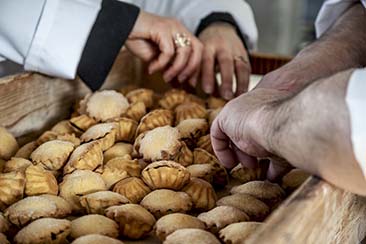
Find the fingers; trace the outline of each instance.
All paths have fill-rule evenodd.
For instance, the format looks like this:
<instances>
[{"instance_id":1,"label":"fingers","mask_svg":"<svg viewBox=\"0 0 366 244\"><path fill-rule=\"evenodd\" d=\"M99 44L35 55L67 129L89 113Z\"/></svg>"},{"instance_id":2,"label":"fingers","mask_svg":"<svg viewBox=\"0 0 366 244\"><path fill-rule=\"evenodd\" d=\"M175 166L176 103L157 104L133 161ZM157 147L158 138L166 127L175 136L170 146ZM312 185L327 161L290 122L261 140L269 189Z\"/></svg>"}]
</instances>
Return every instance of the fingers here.
<instances>
[{"instance_id":1,"label":"fingers","mask_svg":"<svg viewBox=\"0 0 366 244\"><path fill-rule=\"evenodd\" d=\"M259 167L259 165L256 157L253 157L243 152L238 148L234 145L232 145L233 150L234 149L236 156L237 160L245 167L250 168L255 168Z\"/></svg>"},{"instance_id":2,"label":"fingers","mask_svg":"<svg viewBox=\"0 0 366 244\"><path fill-rule=\"evenodd\" d=\"M201 77L202 83L202 88L204 92L208 94L212 94L214 90L216 81L214 68L215 64L215 50L211 48L207 47L205 47L203 52L202 67Z\"/></svg>"},{"instance_id":3,"label":"fingers","mask_svg":"<svg viewBox=\"0 0 366 244\"><path fill-rule=\"evenodd\" d=\"M157 59L152 62L149 66L148 70L149 74L151 74L161 70L165 68L171 61L175 53L175 49L172 37L170 33L171 32L164 32L157 36L155 41L159 47L160 53Z\"/></svg>"},{"instance_id":4,"label":"fingers","mask_svg":"<svg viewBox=\"0 0 366 244\"><path fill-rule=\"evenodd\" d=\"M192 51L191 47L187 46L185 47L181 47L177 49L175 58L173 63L164 74L163 77L166 82L170 82L173 78L177 76L178 74L186 65L189 59L190 55Z\"/></svg>"},{"instance_id":5,"label":"fingers","mask_svg":"<svg viewBox=\"0 0 366 244\"><path fill-rule=\"evenodd\" d=\"M178 80L181 82L185 81L188 77L192 76L198 70L200 70L202 53L203 51L203 46L196 38L192 36L191 40L192 46L192 52L186 67L183 70L178 76Z\"/></svg>"},{"instance_id":6,"label":"fingers","mask_svg":"<svg viewBox=\"0 0 366 244\"><path fill-rule=\"evenodd\" d=\"M220 162L227 168L233 168L237 163L235 152L231 149L230 144L230 140L227 135L223 132L219 126L219 123L217 119L216 119L213 124L211 128L211 140L214 151Z\"/></svg>"},{"instance_id":7,"label":"fingers","mask_svg":"<svg viewBox=\"0 0 366 244\"><path fill-rule=\"evenodd\" d=\"M228 100L233 98L234 95L232 90L232 86L234 70L234 59L231 55L226 52L222 51L218 53L217 57L220 69L222 83L219 89L220 89L220 95L224 98Z\"/></svg>"},{"instance_id":8,"label":"fingers","mask_svg":"<svg viewBox=\"0 0 366 244\"><path fill-rule=\"evenodd\" d=\"M271 161L267 172L267 176L268 180L272 181L276 181L277 179L285 174L293 167L284 160L279 158L271 158Z\"/></svg>"},{"instance_id":9,"label":"fingers","mask_svg":"<svg viewBox=\"0 0 366 244\"><path fill-rule=\"evenodd\" d=\"M190 79L189 79L188 83L193 87L196 87L198 80L199 75L200 73L200 69L197 69Z\"/></svg>"},{"instance_id":10,"label":"fingers","mask_svg":"<svg viewBox=\"0 0 366 244\"><path fill-rule=\"evenodd\" d=\"M238 96L248 90L249 82L249 81L251 70L249 62L245 62L241 60L235 60L235 69L237 84L236 96Z\"/></svg>"}]
</instances>

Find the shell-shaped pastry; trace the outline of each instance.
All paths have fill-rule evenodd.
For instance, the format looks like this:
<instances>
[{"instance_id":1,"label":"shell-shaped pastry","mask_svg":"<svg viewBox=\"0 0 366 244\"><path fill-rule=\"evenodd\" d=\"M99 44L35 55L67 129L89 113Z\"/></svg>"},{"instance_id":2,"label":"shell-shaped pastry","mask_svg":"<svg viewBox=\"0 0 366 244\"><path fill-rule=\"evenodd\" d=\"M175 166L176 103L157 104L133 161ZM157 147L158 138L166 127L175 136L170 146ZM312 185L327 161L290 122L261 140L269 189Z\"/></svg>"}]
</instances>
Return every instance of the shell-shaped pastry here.
<instances>
[{"instance_id":1,"label":"shell-shaped pastry","mask_svg":"<svg viewBox=\"0 0 366 244\"><path fill-rule=\"evenodd\" d=\"M231 177L237 180L241 183L244 183L252 181L265 179L266 175L266 171L260 167L256 168L250 168L246 167L239 163L238 165L233 168L230 172Z\"/></svg>"},{"instance_id":2,"label":"shell-shaped pastry","mask_svg":"<svg viewBox=\"0 0 366 244\"><path fill-rule=\"evenodd\" d=\"M249 220L249 218L247 214L239 209L231 206L219 206L207 212L202 213L198 215L198 219L199 219L204 222L209 230L213 233L217 233L217 232L230 224Z\"/></svg>"},{"instance_id":3,"label":"shell-shaped pastry","mask_svg":"<svg viewBox=\"0 0 366 244\"><path fill-rule=\"evenodd\" d=\"M56 244L67 243L66 237L70 234L71 228L71 221L63 219L47 218L41 218L43 219L38 219L28 225L22 229L18 232L14 239L15 243L20 244L34 244L39 243Z\"/></svg>"},{"instance_id":4,"label":"shell-shaped pastry","mask_svg":"<svg viewBox=\"0 0 366 244\"><path fill-rule=\"evenodd\" d=\"M116 141L121 141L128 142L132 143L135 138L135 136L138 124L137 122L131 119L127 118L119 118L119 119L115 121L117 128Z\"/></svg>"},{"instance_id":5,"label":"shell-shaped pastry","mask_svg":"<svg viewBox=\"0 0 366 244\"><path fill-rule=\"evenodd\" d=\"M163 216L172 213L185 213L191 210L193 204L191 197L187 194L183 192L178 192L166 189L160 189L151 192L143 198L140 204L142 206L148 210L158 219Z\"/></svg>"},{"instance_id":6,"label":"shell-shaped pastry","mask_svg":"<svg viewBox=\"0 0 366 244\"><path fill-rule=\"evenodd\" d=\"M207 100L207 107L210 109L216 109L224 107L227 102L227 101L224 100L224 99L212 96L210 96Z\"/></svg>"},{"instance_id":7,"label":"shell-shaped pastry","mask_svg":"<svg viewBox=\"0 0 366 244\"><path fill-rule=\"evenodd\" d=\"M97 121L85 114L83 114L76 117L71 118L69 122L73 127L79 129L77 130L85 131L87 130L94 125L97 124Z\"/></svg>"},{"instance_id":8,"label":"shell-shaped pastry","mask_svg":"<svg viewBox=\"0 0 366 244\"><path fill-rule=\"evenodd\" d=\"M4 214L8 219L11 223L19 227L27 224L32 221L40 218L49 217L53 217L57 216L57 212L58 210L56 204L50 200L39 196L31 196L23 199L13 204L5 210Z\"/></svg>"},{"instance_id":9,"label":"shell-shaped pastry","mask_svg":"<svg viewBox=\"0 0 366 244\"><path fill-rule=\"evenodd\" d=\"M75 239L81 236L92 234L98 234L107 236L115 238L118 237L119 231L119 227L117 223L113 220L102 215L96 214L87 215L74 219L71 223L71 231L70 236Z\"/></svg>"},{"instance_id":10,"label":"shell-shaped pastry","mask_svg":"<svg viewBox=\"0 0 366 244\"><path fill-rule=\"evenodd\" d=\"M175 156L174 161L186 167L192 164L193 162L193 153L186 144L187 143L182 142L182 146L179 153Z\"/></svg>"},{"instance_id":11,"label":"shell-shaped pastry","mask_svg":"<svg viewBox=\"0 0 366 244\"><path fill-rule=\"evenodd\" d=\"M203 231L206 227L204 223L202 221L195 217L190 215L179 213L175 213L167 215L166 215L159 219L156 223L154 228L156 236L162 241L164 241L168 235L169 235L175 231L181 229L191 228L198 229L203 229Z\"/></svg>"},{"instance_id":12,"label":"shell-shaped pastry","mask_svg":"<svg viewBox=\"0 0 366 244\"><path fill-rule=\"evenodd\" d=\"M116 118L120 117L128 108L129 104L126 98L121 94L115 91L111 90L106 90L104 91L96 92L90 96L86 106L86 110L89 116L93 118L98 121L105 121Z\"/></svg>"},{"instance_id":13,"label":"shell-shaped pastry","mask_svg":"<svg viewBox=\"0 0 366 244\"><path fill-rule=\"evenodd\" d=\"M110 148L115 142L117 130L117 127L115 123L104 123L100 124L97 124L91 127L85 132L82 134L80 138L82 142L98 141L101 145L101 149L104 151Z\"/></svg>"},{"instance_id":14,"label":"shell-shaped pastry","mask_svg":"<svg viewBox=\"0 0 366 244\"><path fill-rule=\"evenodd\" d=\"M131 155L133 152L133 147L131 144L127 143L120 142L115 144L114 145L103 153L104 163L106 163L110 160L117 157L123 157L127 155Z\"/></svg>"},{"instance_id":15,"label":"shell-shaped pastry","mask_svg":"<svg viewBox=\"0 0 366 244\"><path fill-rule=\"evenodd\" d=\"M160 161L149 164L142 172L141 174L144 181L152 190L165 188L166 189L178 190L182 189L182 187L188 183L190 179L190 175L186 168L179 164L172 161Z\"/></svg>"},{"instance_id":16,"label":"shell-shaped pastry","mask_svg":"<svg viewBox=\"0 0 366 244\"><path fill-rule=\"evenodd\" d=\"M222 109L223 108L216 108L218 109L211 110L209 111L208 116L208 121L211 128L213 122L217 116L218 116Z\"/></svg>"},{"instance_id":17,"label":"shell-shaped pastry","mask_svg":"<svg viewBox=\"0 0 366 244\"><path fill-rule=\"evenodd\" d=\"M164 244L185 244L187 243L204 244L208 243L213 244L220 244L220 241L211 233L207 231L199 229L185 228L187 229L180 229L167 236L166 241L165 239Z\"/></svg>"},{"instance_id":18,"label":"shell-shaped pastry","mask_svg":"<svg viewBox=\"0 0 366 244\"><path fill-rule=\"evenodd\" d=\"M109 160L105 166L108 167L119 169L127 172L129 176L138 177L140 176L142 168L137 159L132 160L130 157L126 156L124 157L117 157L110 160Z\"/></svg>"},{"instance_id":19,"label":"shell-shaped pastry","mask_svg":"<svg viewBox=\"0 0 366 244\"><path fill-rule=\"evenodd\" d=\"M158 109L150 112L143 117L142 118L137 128L136 135L136 136L149 130L151 130L158 127L167 126L167 125L172 126L174 118L173 113L172 111L164 109Z\"/></svg>"},{"instance_id":20,"label":"shell-shaped pastry","mask_svg":"<svg viewBox=\"0 0 366 244\"><path fill-rule=\"evenodd\" d=\"M72 143L59 140L49 141L44 143L37 148L32 153L30 157L33 163L42 165L46 169L54 171L61 169L64 165L69 156L74 149L74 145Z\"/></svg>"},{"instance_id":21,"label":"shell-shaped pastry","mask_svg":"<svg viewBox=\"0 0 366 244\"><path fill-rule=\"evenodd\" d=\"M19 148L19 149L15 155L14 157L23 158L25 159L29 159L32 152L39 146L36 141L32 141L28 143Z\"/></svg>"},{"instance_id":22,"label":"shell-shaped pastry","mask_svg":"<svg viewBox=\"0 0 366 244\"><path fill-rule=\"evenodd\" d=\"M209 164L194 164L187 167L187 169L191 175L191 177L199 178L211 183L213 182L213 178L215 174L215 169L213 165Z\"/></svg>"},{"instance_id":23,"label":"shell-shaped pastry","mask_svg":"<svg viewBox=\"0 0 366 244\"><path fill-rule=\"evenodd\" d=\"M159 100L159 104L162 108L171 110L173 109L177 106L181 104L185 101L187 97L187 93L183 90L172 89L168 91L164 94L164 96Z\"/></svg>"},{"instance_id":24,"label":"shell-shaped pastry","mask_svg":"<svg viewBox=\"0 0 366 244\"><path fill-rule=\"evenodd\" d=\"M75 134L62 134L58 135L56 139L59 140L73 143L75 147L79 146L81 142L81 141L77 136L76 138Z\"/></svg>"},{"instance_id":25,"label":"shell-shaped pastry","mask_svg":"<svg viewBox=\"0 0 366 244\"><path fill-rule=\"evenodd\" d=\"M120 181L113 187L113 191L118 193L126 197L132 203L139 203L147 194L151 192L151 190L140 178L136 177L130 177Z\"/></svg>"},{"instance_id":26,"label":"shell-shaped pastry","mask_svg":"<svg viewBox=\"0 0 366 244\"><path fill-rule=\"evenodd\" d=\"M248 194L262 201L272 208L276 206L284 199L286 195L284 190L277 184L268 182L269 181L252 181L241 185L233 187L230 191L230 193L234 194L239 193L243 193Z\"/></svg>"},{"instance_id":27,"label":"shell-shaped pastry","mask_svg":"<svg viewBox=\"0 0 366 244\"><path fill-rule=\"evenodd\" d=\"M5 160L9 160L17 151L19 147L17 142L14 136L10 133L3 127L0 127L0 158Z\"/></svg>"},{"instance_id":28,"label":"shell-shaped pastry","mask_svg":"<svg viewBox=\"0 0 366 244\"><path fill-rule=\"evenodd\" d=\"M65 175L71 173L77 169L88 170L94 171L103 165L103 154L100 143L96 141L91 141L93 142L86 143L81 145L74 150L71 155L63 170Z\"/></svg>"},{"instance_id":29,"label":"shell-shaped pastry","mask_svg":"<svg viewBox=\"0 0 366 244\"><path fill-rule=\"evenodd\" d=\"M153 105L154 99L153 97L154 93L152 90L143 88L138 89L134 90L133 90L128 93L127 93L126 97L130 103L143 102L146 107L147 108L151 108Z\"/></svg>"},{"instance_id":30,"label":"shell-shaped pastry","mask_svg":"<svg viewBox=\"0 0 366 244\"><path fill-rule=\"evenodd\" d=\"M107 244L123 244L123 242L117 239L112 238L107 236L96 234L92 234L88 235L82 236L73 241L72 244L99 244L103 243Z\"/></svg>"},{"instance_id":31,"label":"shell-shaped pastry","mask_svg":"<svg viewBox=\"0 0 366 244\"><path fill-rule=\"evenodd\" d=\"M37 140L37 144L40 145L41 145L46 142L53 141L51 140L56 140L58 135L59 135L59 134L53 131L45 131Z\"/></svg>"},{"instance_id":32,"label":"shell-shaped pastry","mask_svg":"<svg viewBox=\"0 0 366 244\"><path fill-rule=\"evenodd\" d=\"M193 94L188 94L186 97L185 101L188 102L196 103L204 107L206 107L206 101L203 99Z\"/></svg>"},{"instance_id":33,"label":"shell-shaped pastry","mask_svg":"<svg viewBox=\"0 0 366 244\"><path fill-rule=\"evenodd\" d=\"M49 171L44 169L42 166L38 165L33 165L28 167L25 171L26 182L25 189L25 193L29 196L43 194L48 194L57 195L58 191L58 186L57 181L54 175Z\"/></svg>"},{"instance_id":34,"label":"shell-shaped pastry","mask_svg":"<svg viewBox=\"0 0 366 244\"><path fill-rule=\"evenodd\" d=\"M154 225L156 221L154 217L151 213L141 206L137 204L123 204L125 205L115 206L109 207L105 212L106 216L114 220L119 224L120 230L120 234L125 237L132 239L139 239L147 235L152 230Z\"/></svg>"},{"instance_id":35,"label":"shell-shaped pastry","mask_svg":"<svg viewBox=\"0 0 366 244\"><path fill-rule=\"evenodd\" d=\"M2 233L0 233L0 243L5 244L10 244L10 242L8 240L6 235Z\"/></svg>"},{"instance_id":36,"label":"shell-shaped pastry","mask_svg":"<svg viewBox=\"0 0 366 244\"><path fill-rule=\"evenodd\" d=\"M263 223L257 222L241 222L239 223L234 223L227 226L221 230L219 232L219 236L221 240L225 243L240 244L245 242L262 224Z\"/></svg>"},{"instance_id":37,"label":"shell-shaped pastry","mask_svg":"<svg viewBox=\"0 0 366 244\"><path fill-rule=\"evenodd\" d=\"M65 217L71 214L72 211L71 206L65 199L59 196L52 195L48 194L43 194L38 196L46 199L52 202L56 205L57 209L56 215L53 217L61 218Z\"/></svg>"},{"instance_id":38,"label":"shell-shaped pastry","mask_svg":"<svg viewBox=\"0 0 366 244\"><path fill-rule=\"evenodd\" d=\"M300 169L293 169L289 172L282 178L281 183L282 188L286 190L286 191L290 193L296 189L306 181L311 175L305 171L304 171Z\"/></svg>"},{"instance_id":39,"label":"shell-shaped pastry","mask_svg":"<svg viewBox=\"0 0 366 244\"><path fill-rule=\"evenodd\" d=\"M182 191L187 193L192 199L193 204L193 208L202 211L207 211L215 207L216 205L217 197L212 185L204 180L196 178L191 178L191 180L182 190Z\"/></svg>"},{"instance_id":40,"label":"shell-shaped pastry","mask_svg":"<svg viewBox=\"0 0 366 244\"><path fill-rule=\"evenodd\" d=\"M200 148L196 148L193 152L194 156L194 164L210 164L214 167L214 172L212 184L215 186L225 186L228 182L228 175L226 169L220 164L218 160L215 156Z\"/></svg>"},{"instance_id":41,"label":"shell-shaped pastry","mask_svg":"<svg viewBox=\"0 0 366 244\"><path fill-rule=\"evenodd\" d=\"M87 112L87 104L89 100L90 96L91 98L92 93L88 93L82 98L77 100L75 104L73 105L74 111L74 113L77 113L79 115L86 114Z\"/></svg>"},{"instance_id":42,"label":"shell-shaped pastry","mask_svg":"<svg viewBox=\"0 0 366 244\"><path fill-rule=\"evenodd\" d=\"M126 96L128 93L134 90L136 90L140 88L140 87L135 84L127 84L129 85L125 85L117 91L121 92L120 93Z\"/></svg>"},{"instance_id":43,"label":"shell-shaped pastry","mask_svg":"<svg viewBox=\"0 0 366 244\"><path fill-rule=\"evenodd\" d=\"M270 208L265 203L254 197L250 195L242 193L235 193L237 194L230 195L222 198L217 201L217 205L220 206L231 206L239 209L246 213L250 218L251 220L258 221L262 221L269 213L270 212Z\"/></svg>"},{"instance_id":44,"label":"shell-shaped pastry","mask_svg":"<svg viewBox=\"0 0 366 244\"><path fill-rule=\"evenodd\" d=\"M59 195L69 202L74 212L78 212L82 209L81 205L79 201L79 197L87 194L99 191L106 190L106 186L104 181L101 175L88 170L76 170L70 174L65 176L63 180L59 185L59 189L60 191Z\"/></svg>"},{"instance_id":45,"label":"shell-shaped pastry","mask_svg":"<svg viewBox=\"0 0 366 244\"><path fill-rule=\"evenodd\" d=\"M25 185L25 176L23 172L16 171L14 172L4 173L0 174L0 206L5 205L10 205L15 202L23 198L23 196Z\"/></svg>"},{"instance_id":46,"label":"shell-shaped pastry","mask_svg":"<svg viewBox=\"0 0 366 244\"><path fill-rule=\"evenodd\" d=\"M22 158L13 157L8 161L6 161L4 165L3 172L6 173L14 171L19 171L24 172L28 166L32 165L32 162L26 159Z\"/></svg>"},{"instance_id":47,"label":"shell-shaped pastry","mask_svg":"<svg viewBox=\"0 0 366 244\"><path fill-rule=\"evenodd\" d=\"M110 166L104 166L103 171L103 172L101 175L106 185L107 190L108 189L111 189L116 183L126 178L130 177L126 171L118 167Z\"/></svg>"},{"instance_id":48,"label":"shell-shaped pastry","mask_svg":"<svg viewBox=\"0 0 366 244\"><path fill-rule=\"evenodd\" d=\"M99 214L104 215L105 211L108 207L129 203L128 199L122 195L111 191L101 191L89 194L88 194L81 197L80 200L81 205L85 208L87 213L90 214Z\"/></svg>"},{"instance_id":49,"label":"shell-shaped pastry","mask_svg":"<svg viewBox=\"0 0 366 244\"><path fill-rule=\"evenodd\" d=\"M10 224L8 220L4 217L3 213L0 212L0 233L4 233L8 231L10 227Z\"/></svg>"},{"instance_id":50,"label":"shell-shaped pastry","mask_svg":"<svg viewBox=\"0 0 366 244\"><path fill-rule=\"evenodd\" d=\"M52 131L58 134L75 134L80 135L81 133L80 129L79 128L75 128L70 122L69 120L63 120L59 122L52 127L51 130Z\"/></svg>"},{"instance_id":51,"label":"shell-shaped pastry","mask_svg":"<svg viewBox=\"0 0 366 244\"><path fill-rule=\"evenodd\" d=\"M203 149L212 154L214 154L214 150L213 150L211 141L210 134L206 134L208 135L205 135L201 137L197 140L196 146L199 148Z\"/></svg>"},{"instance_id":52,"label":"shell-shaped pastry","mask_svg":"<svg viewBox=\"0 0 366 244\"><path fill-rule=\"evenodd\" d=\"M135 148L138 148L138 153L142 156L144 160L149 161L166 160L170 160L175 158L179 152L182 146L179 133L177 129L170 126L166 126L162 127L158 127L147 132L139 139L141 140L134 143L140 143L140 146L136 145Z\"/></svg>"},{"instance_id":53,"label":"shell-shaped pastry","mask_svg":"<svg viewBox=\"0 0 366 244\"><path fill-rule=\"evenodd\" d=\"M138 122L143 116L147 113L145 104L142 102L134 102L136 103L132 103L124 115L126 117Z\"/></svg>"},{"instance_id":54,"label":"shell-shaped pastry","mask_svg":"<svg viewBox=\"0 0 366 244\"><path fill-rule=\"evenodd\" d=\"M187 145L191 148L195 148L197 141L201 136L205 135L209 127L207 121L204 119L188 119L181 121L176 127L181 135L181 139L185 141Z\"/></svg>"},{"instance_id":55,"label":"shell-shaped pastry","mask_svg":"<svg viewBox=\"0 0 366 244\"><path fill-rule=\"evenodd\" d=\"M182 121L188 119L196 118L207 119L207 113L206 108L196 103L186 102L176 107L175 111L176 115L176 124L178 124Z\"/></svg>"}]
</instances>

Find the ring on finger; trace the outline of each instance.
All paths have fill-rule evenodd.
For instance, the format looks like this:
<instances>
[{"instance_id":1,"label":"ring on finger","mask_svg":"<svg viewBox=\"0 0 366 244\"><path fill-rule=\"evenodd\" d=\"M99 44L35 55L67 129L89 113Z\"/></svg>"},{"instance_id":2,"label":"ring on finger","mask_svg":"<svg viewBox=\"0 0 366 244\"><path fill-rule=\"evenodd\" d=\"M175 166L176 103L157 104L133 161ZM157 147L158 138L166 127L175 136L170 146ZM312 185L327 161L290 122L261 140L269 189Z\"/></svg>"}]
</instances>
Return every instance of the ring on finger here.
<instances>
[{"instance_id":1,"label":"ring on finger","mask_svg":"<svg viewBox=\"0 0 366 244\"><path fill-rule=\"evenodd\" d=\"M177 33L174 37L174 42L176 46L176 48L183 47L191 46L191 40L186 34L182 33Z\"/></svg>"}]
</instances>

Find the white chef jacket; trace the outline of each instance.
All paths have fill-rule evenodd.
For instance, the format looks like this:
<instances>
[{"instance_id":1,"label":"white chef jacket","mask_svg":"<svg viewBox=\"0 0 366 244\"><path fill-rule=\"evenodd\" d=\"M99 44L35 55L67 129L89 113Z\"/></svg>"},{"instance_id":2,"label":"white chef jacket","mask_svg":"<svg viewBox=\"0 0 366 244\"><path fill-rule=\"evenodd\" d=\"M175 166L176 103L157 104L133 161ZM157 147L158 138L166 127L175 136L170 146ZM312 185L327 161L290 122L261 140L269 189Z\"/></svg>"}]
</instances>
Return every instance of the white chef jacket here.
<instances>
[{"instance_id":1,"label":"white chef jacket","mask_svg":"<svg viewBox=\"0 0 366 244\"><path fill-rule=\"evenodd\" d=\"M355 156L365 176L366 176L366 110L365 112L366 104L366 68L361 69L357 69L352 75L348 84L346 96L346 102L350 116L351 134L351 139ZM361 2L358 0L328 0L323 4L316 21L316 29L317 37L319 37L329 29L344 12L348 9L356 2ZM361 0L362 4L366 9L366 0ZM366 22L365 27L366 29Z\"/></svg>"},{"instance_id":2,"label":"white chef jacket","mask_svg":"<svg viewBox=\"0 0 366 244\"><path fill-rule=\"evenodd\" d=\"M1 0L0 5L0 59L7 59L23 65L26 70L35 71L63 78L74 78L85 44L101 7L102 0ZM149 11L165 16L175 16L185 24L193 33L202 19L212 12L221 12L225 11L231 13L240 27L249 47L255 47L257 39L257 32L252 11L248 5L241 0L232 0L228 1L220 0L197 0L167 0L141 1L137 0L129 2L141 4Z\"/></svg>"}]
</instances>

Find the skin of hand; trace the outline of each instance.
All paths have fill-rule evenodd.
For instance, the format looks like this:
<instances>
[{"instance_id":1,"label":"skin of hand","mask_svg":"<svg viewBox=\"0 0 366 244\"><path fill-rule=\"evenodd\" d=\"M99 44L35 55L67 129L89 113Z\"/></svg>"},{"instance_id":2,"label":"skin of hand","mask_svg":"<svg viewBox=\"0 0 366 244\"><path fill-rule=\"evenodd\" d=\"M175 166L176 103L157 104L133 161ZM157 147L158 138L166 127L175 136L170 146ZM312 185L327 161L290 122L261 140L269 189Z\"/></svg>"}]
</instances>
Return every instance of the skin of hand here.
<instances>
[{"instance_id":1,"label":"skin of hand","mask_svg":"<svg viewBox=\"0 0 366 244\"><path fill-rule=\"evenodd\" d=\"M337 186L357 194L366 195L366 182L359 165L354 157L351 140L351 133L348 110L345 101L345 96L349 79L354 70L348 70L315 82L298 93L294 95L283 97L282 92L272 89L258 88L233 100L226 105L214 122L211 131L211 137L214 150L219 159L226 167L231 168L238 162L244 162L246 166L256 166L255 157L265 157L285 160L272 161L271 175L278 174L284 165L278 165L277 162L289 161L293 166L303 169L324 179Z\"/></svg>"},{"instance_id":2,"label":"skin of hand","mask_svg":"<svg viewBox=\"0 0 366 244\"><path fill-rule=\"evenodd\" d=\"M309 84L321 78L327 77L338 72L352 68L356 68L366 66L366 27L365 29L366 17L365 10L361 3L357 3L341 16L331 28L316 41L305 48L290 62L281 68L266 75L257 86L261 88L268 88L286 91L289 93L296 93Z\"/></svg>"},{"instance_id":3,"label":"skin of hand","mask_svg":"<svg viewBox=\"0 0 366 244\"><path fill-rule=\"evenodd\" d=\"M230 99L247 91L248 87L251 70L247 52L234 27L228 23L218 22L212 24L200 33L199 38L204 47L203 53L201 74L202 86L203 90L210 95L214 92L216 83L215 73L216 71L216 66L218 66L222 79L222 84L219 90L222 97L226 99ZM232 87L233 76L235 73L237 80L237 90L235 94L233 94ZM242 56L246 62L234 59L237 56Z\"/></svg>"},{"instance_id":4,"label":"skin of hand","mask_svg":"<svg viewBox=\"0 0 366 244\"><path fill-rule=\"evenodd\" d=\"M203 47L200 41L185 28L181 23L174 19L162 17L141 11L131 33L126 42L126 46L131 52L145 61L150 63L148 68L149 74L164 70L163 77L166 82L170 82L175 78L182 82L188 80L190 84L194 86L197 82L200 69ZM183 47L176 47L174 40L176 34L185 34L190 39L191 45Z\"/></svg>"}]
</instances>

